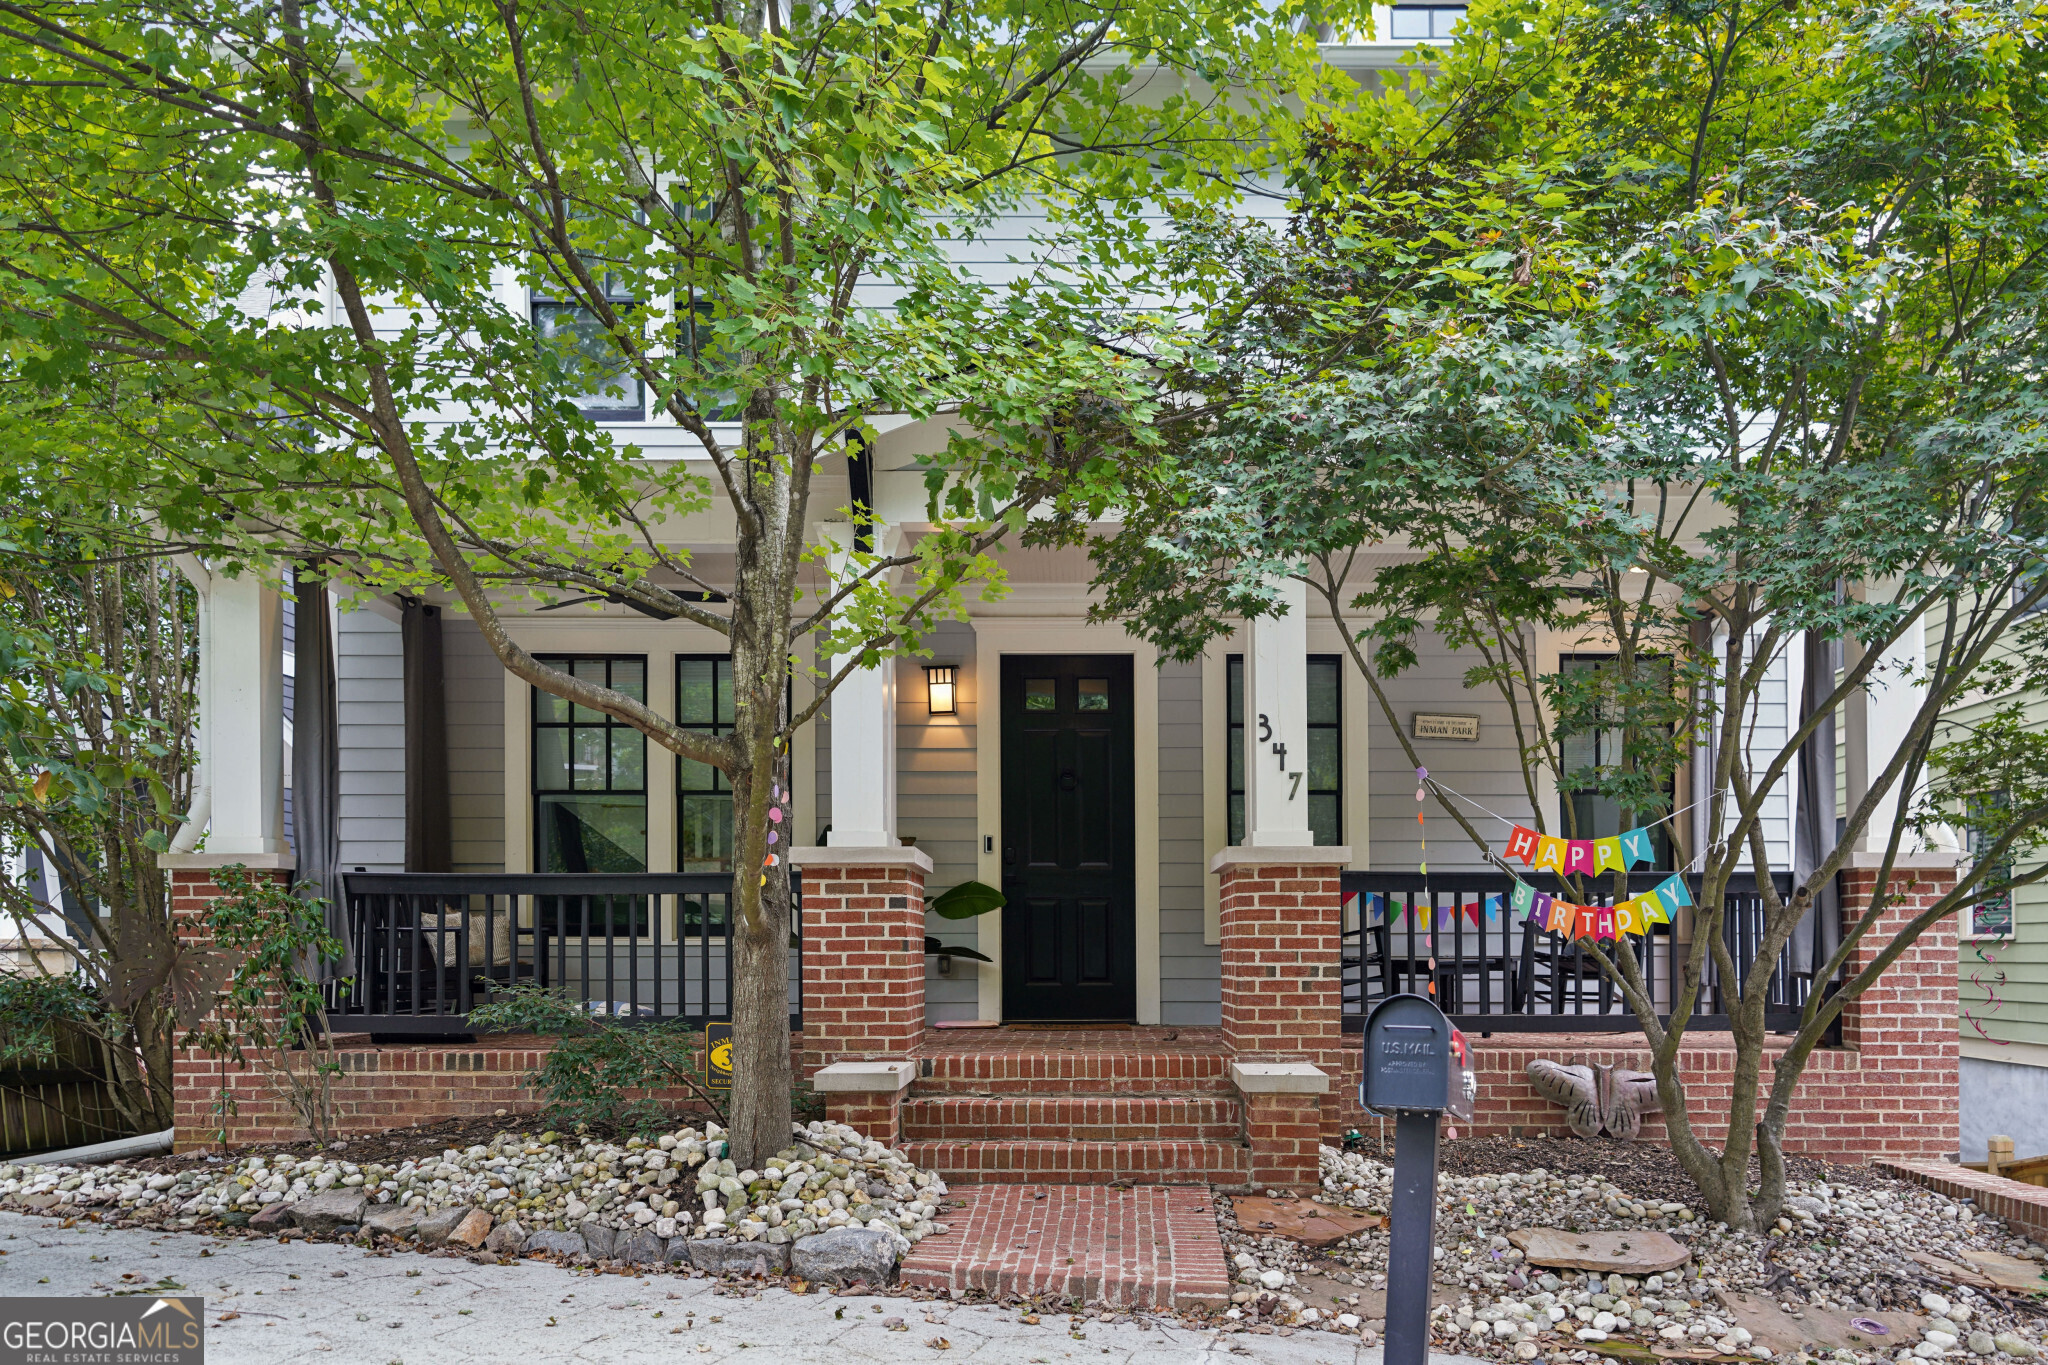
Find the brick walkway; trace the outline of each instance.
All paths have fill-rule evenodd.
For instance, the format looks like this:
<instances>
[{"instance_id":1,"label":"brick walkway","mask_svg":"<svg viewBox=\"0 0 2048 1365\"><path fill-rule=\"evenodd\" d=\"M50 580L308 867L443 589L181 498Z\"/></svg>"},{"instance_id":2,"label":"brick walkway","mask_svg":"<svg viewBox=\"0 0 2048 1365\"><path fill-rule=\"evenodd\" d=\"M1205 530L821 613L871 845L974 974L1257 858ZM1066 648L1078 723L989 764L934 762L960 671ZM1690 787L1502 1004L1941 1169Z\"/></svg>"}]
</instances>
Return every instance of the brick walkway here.
<instances>
[{"instance_id":1,"label":"brick walkway","mask_svg":"<svg viewBox=\"0 0 2048 1365\"><path fill-rule=\"evenodd\" d=\"M1202 1186L1143 1186L1127 1189L1066 1185L956 1187L951 1196L966 1207L948 1211L949 1233L922 1240L901 1265L905 1284L936 1289L978 1289L996 1296L1050 1295L1123 1309L1223 1309L1231 1288L1209 1190Z\"/></svg>"}]
</instances>

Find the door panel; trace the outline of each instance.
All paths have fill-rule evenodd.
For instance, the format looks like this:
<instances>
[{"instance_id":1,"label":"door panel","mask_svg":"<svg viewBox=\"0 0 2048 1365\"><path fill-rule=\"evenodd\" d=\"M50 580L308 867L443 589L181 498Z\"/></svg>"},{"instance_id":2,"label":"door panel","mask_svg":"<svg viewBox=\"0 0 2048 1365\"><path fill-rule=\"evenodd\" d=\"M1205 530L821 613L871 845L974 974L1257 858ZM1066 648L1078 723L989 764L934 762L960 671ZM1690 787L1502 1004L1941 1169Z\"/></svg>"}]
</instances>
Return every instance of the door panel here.
<instances>
[{"instance_id":1,"label":"door panel","mask_svg":"<svg viewBox=\"0 0 2048 1365\"><path fill-rule=\"evenodd\" d=\"M1128 656L1008 656L1001 669L1003 773L1004 1017L1013 1020L1130 1020L1135 1011L1135 956L1132 661Z\"/></svg>"}]
</instances>

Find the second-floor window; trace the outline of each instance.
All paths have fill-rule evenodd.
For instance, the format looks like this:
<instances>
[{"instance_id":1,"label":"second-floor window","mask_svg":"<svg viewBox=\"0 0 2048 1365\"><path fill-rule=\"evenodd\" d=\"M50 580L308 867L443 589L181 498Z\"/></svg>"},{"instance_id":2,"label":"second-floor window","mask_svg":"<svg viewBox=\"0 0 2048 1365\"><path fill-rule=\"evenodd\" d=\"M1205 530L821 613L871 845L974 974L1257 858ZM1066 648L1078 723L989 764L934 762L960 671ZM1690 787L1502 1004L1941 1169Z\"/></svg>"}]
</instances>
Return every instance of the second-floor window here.
<instances>
[{"instance_id":1,"label":"second-floor window","mask_svg":"<svg viewBox=\"0 0 2048 1365\"><path fill-rule=\"evenodd\" d=\"M531 304L532 320L541 345L555 349L567 370L572 387L570 399L585 416L597 421L641 421L646 417L643 387L595 312L582 304L558 301L536 291ZM597 276L607 300L621 316L632 316L635 300L616 277L606 271Z\"/></svg>"},{"instance_id":2,"label":"second-floor window","mask_svg":"<svg viewBox=\"0 0 2048 1365\"><path fill-rule=\"evenodd\" d=\"M1467 7L1463 5L1420 5L1398 4L1392 7L1390 19L1390 37L1396 41L1445 40L1450 39L1464 21Z\"/></svg>"}]
</instances>

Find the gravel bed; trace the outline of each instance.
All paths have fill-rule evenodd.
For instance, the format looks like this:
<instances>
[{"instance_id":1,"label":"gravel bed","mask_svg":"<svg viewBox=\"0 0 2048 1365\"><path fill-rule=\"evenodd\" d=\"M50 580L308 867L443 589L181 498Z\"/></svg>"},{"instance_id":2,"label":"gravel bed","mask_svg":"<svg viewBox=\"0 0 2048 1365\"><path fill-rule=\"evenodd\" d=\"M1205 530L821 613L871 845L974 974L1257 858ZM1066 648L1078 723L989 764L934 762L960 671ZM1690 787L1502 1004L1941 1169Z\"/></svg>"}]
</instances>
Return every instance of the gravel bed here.
<instances>
[{"instance_id":1,"label":"gravel bed","mask_svg":"<svg viewBox=\"0 0 2048 1365\"><path fill-rule=\"evenodd\" d=\"M1607 1356L1649 1361L1654 1353L1730 1361L1775 1358L1715 1295L1719 1289L1766 1297L1790 1315L1814 1306L1851 1312L1906 1311L1924 1316L1924 1330L1881 1352L1838 1349L1826 1358L1839 1362L2018 1361L2043 1353L2048 1304L2022 1295L1951 1286L1906 1256L1916 1250L1955 1261L1968 1249L2048 1261L2048 1252L1973 1205L1876 1171L1803 1160L1792 1165L1786 1213L1768 1235L1738 1234L1706 1219L1691 1184L1675 1187L1670 1153L1644 1145L1496 1142L1451 1144L1439 1176L1434 1348L1505 1361L1588 1362ZM1240 1330L1261 1331L1310 1327L1361 1335L1370 1344L1383 1332L1388 1235L1370 1231L1322 1251L1239 1227L1221 1199L1221 1232L1239 1282L1230 1313ZM1535 1226L1575 1232L1657 1229L1690 1246L1693 1258L1682 1270L1640 1277L1547 1269L1527 1264L1506 1234ZM1392 1166L1367 1152L1322 1148L1320 1201L1383 1212L1390 1202ZM1312 1306L1304 1296L1311 1281L1339 1295L1331 1307ZM1540 1165L1563 1152L1575 1169ZM1798 1350L1776 1356L1802 1363L1816 1358Z\"/></svg>"},{"instance_id":2,"label":"gravel bed","mask_svg":"<svg viewBox=\"0 0 2048 1365\"><path fill-rule=\"evenodd\" d=\"M661 1239L722 1238L778 1248L841 1227L884 1232L898 1253L945 1226L933 1220L946 1190L942 1179L843 1125L817 1122L792 1130L796 1141L757 1171L735 1169L717 1124L616 1143L578 1134L501 1132L489 1141L427 1155L371 1157L337 1142L332 1149L77 1167L28 1164L0 1166L0 1206L31 1212L100 1212L134 1224L175 1229L256 1223L278 1229L300 1220L308 1231L349 1234L398 1226L413 1214L423 1227L438 1214L477 1210L487 1221L471 1226L584 1236L594 1246L610 1246L617 1236L644 1232ZM364 1196L360 1224L292 1217L291 1209L323 1195ZM500 1237L492 1249L520 1252Z\"/></svg>"}]
</instances>

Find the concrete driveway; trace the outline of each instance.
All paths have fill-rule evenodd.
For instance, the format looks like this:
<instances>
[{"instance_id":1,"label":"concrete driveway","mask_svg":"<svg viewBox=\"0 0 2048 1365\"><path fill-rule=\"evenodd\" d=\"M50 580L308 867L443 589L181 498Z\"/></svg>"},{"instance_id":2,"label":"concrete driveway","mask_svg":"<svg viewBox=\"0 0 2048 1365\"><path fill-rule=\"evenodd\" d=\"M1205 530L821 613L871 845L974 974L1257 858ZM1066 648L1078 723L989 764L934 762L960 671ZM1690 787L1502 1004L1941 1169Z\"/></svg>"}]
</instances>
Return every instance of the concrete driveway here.
<instances>
[{"instance_id":1,"label":"concrete driveway","mask_svg":"<svg viewBox=\"0 0 2048 1365\"><path fill-rule=\"evenodd\" d=\"M588 1362L592 1365L743 1361L753 1365L897 1365L907 1361L1163 1365L1205 1360L1269 1362L1273 1365L1379 1365L1382 1352L1338 1335L1303 1330L1290 1337L1215 1334L1157 1320L1116 1324L1046 1314L1037 1326L1022 1323L1016 1310L881 1296L796 1295L779 1289L739 1290L699 1277L594 1275L534 1262L494 1266L402 1253L379 1257L334 1244L231 1239L59 1223L42 1217L0 1214L0 1296L178 1292L205 1296L208 1365L405 1365ZM1466 1357L1439 1356L1432 1365L1483 1365Z\"/></svg>"}]
</instances>

